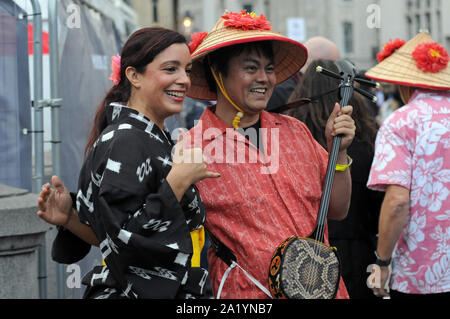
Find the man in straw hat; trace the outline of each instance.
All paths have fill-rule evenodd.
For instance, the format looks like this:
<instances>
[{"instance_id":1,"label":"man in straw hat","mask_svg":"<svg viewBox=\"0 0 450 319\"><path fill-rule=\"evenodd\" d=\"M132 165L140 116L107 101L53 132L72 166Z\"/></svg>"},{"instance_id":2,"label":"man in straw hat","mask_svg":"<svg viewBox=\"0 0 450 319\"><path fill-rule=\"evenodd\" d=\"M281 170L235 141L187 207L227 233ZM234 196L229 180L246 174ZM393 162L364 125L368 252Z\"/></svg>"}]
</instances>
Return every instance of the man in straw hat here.
<instances>
[{"instance_id":1,"label":"man in straw hat","mask_svg":"<svg viewBox=\"0 0 450 319\"><path fill-rule=\"evenodd\" d=\"M389 42L378 56L380 63L365 74L368 78L400 85L400 93L405 106L391 114L384 122L378 134L375 155L368 183L369 188L386 192L380 214L378 246L376 252L377 266L369 278L368 283L373 285L374 294L388 297L389 267L392 259L392 276L390 280L390 295L392 299L407 297L450 297L450 265L449 261L450 209L450 70L448 53L444 47L433 41L427 32L421 32L408 42L398 40Z\"/></svg>"},{"instance_id":2,"label":"man in straw hat","mask_svg":"<svg viewBox=\"0 0 450 319\"><path fill-rule=\"evenodd\" d=\"M191 78L192 84L188 95L196 99L217 100L217 104L206 109L196 126L185 137L186 146L191 141L195 146L203 148L203 154L211 168L222 175L216 182L203 181L197 185L207 208L207 228L214 237L213 242L219 241L234 254L239 266L233 269L217 256L223 252L210 249L208 253L210 277L214 295L223 298L267 298L269 265L272 255L279 244L292 235L307 236L313 231L317 217L328 160L328 153L313 138L305 125L293 118L264 111L275 85L282 82L298 72L307 59L307 51L303 45L271 30L270 24L263 15L259 16L243 11L239 13L225 12L209 33L194 34L191 45L193 64ZM340 151L328 217L335 219L344 219L347 213L351 192L351 176L348 167L351 162L345 150L352 142L355 132L351 105L340 109L337 103L335 109L328 122L327 135L331 146L332 135L341 134L343 138ZM341 278L337 298L349 298Z\"/></svg>"}]
</instances>

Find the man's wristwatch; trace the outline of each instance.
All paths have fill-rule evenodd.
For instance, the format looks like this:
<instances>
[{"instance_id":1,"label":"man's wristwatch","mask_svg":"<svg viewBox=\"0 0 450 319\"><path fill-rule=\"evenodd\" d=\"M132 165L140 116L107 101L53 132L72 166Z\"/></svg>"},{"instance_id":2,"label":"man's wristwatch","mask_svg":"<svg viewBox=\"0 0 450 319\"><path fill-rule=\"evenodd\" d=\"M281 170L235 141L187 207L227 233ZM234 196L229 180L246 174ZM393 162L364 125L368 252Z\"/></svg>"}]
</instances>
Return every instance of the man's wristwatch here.
<instances>
[{"instance_id":1,"label":"man's wristwatch","mask_svg":"<svg viewBox=\"0 0 450 319\"><path fill-rule=\"evenodd\" d=\"M374 253L375 253L376 259L375 264L379 266L385 267L389 266L391 262L391 258L387 259L388 260L381 259L377 253L376 249Z\"/></svg>"}]
</instances>

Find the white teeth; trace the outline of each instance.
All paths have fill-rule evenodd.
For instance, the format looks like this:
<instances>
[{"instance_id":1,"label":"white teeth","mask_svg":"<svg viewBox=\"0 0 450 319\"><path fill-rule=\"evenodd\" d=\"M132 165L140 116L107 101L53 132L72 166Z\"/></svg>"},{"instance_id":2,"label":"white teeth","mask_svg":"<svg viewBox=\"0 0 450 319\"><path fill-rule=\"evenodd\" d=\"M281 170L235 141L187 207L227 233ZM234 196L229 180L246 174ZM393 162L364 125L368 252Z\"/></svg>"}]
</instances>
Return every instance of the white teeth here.
<instances>
[{"instance_id":1,"label":"white teeth","mask_svg":"<svg viewBox=\"0 0 450 319\"><path fill-rule=\"evenodd\" d=\"M250 92L262 93L263 94L268 90L266 89L260 89L256 88L258 89L251 89Z\"/></svg>"},{"instance_id":2,"label":"white teeth","mask_svg":"<svg viewBox=\"0 0 450 319\"><path fill-rule=\"evenodd\" d=\"M182 92L169 91L165 91L168 95L176 97L184 97L184 93Z\"/></svg>"}]
</instances>

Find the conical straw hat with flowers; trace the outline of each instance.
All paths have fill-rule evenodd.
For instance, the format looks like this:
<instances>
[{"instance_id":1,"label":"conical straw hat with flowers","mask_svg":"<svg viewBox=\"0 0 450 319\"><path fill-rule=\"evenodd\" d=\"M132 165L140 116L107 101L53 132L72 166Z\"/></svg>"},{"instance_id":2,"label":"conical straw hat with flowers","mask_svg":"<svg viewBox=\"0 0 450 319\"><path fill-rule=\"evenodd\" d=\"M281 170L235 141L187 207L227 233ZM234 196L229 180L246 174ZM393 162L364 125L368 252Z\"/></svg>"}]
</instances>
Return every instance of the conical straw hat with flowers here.
<instances>
[{"instance_id":1,"label":"conical straw hat with flowers","mask_svg":"<svg viewBox=\"0 0 450 319\"><path fill-rule=\"evenodd\" d=\"M207 100L216 100L216 94L210 91L207 84L203 66L203 59L210 53L221 48L242 43L261 41L272 41L274 54L275 73L277 78L277 83L281 83L296 73L305 64L307 57L307 50L303 45L272 30L270 23L263 15L259 16L253 13L247 13L245 10L238 13L226 11L217 22L209 33L203 32L192 35L193 40L190 45L193 62L193 67L191 75L191 87L187 95L193 98Z\"/></svg>"},{"instance_id":2,"label":"conical straw hat with flowers","mask_svg":"<svg viewBox=\"0 0 450 319\"><path fill-rule=\"evenodd\" d=\"M378 56L380 63L371 69L366 74L367 77L377 81L385 82L408 86L439 90L450 90L450 73L449 56L447 51L444 47L437 43L433 42L428 32L425 31L420 33L406 43L400 40L392 41L386 44Z\"/></svg>"}]
</instances>

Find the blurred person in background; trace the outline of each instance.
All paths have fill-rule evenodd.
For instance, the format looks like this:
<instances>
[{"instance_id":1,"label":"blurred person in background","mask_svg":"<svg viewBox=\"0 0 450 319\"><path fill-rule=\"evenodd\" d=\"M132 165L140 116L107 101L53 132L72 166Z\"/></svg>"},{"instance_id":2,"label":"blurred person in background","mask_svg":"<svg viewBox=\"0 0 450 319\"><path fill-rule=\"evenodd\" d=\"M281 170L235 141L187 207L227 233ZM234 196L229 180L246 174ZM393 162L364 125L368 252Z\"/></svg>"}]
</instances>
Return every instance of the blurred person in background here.
<instances>
[{"instance_id":1,"label":"blurred person in background","mask_svg":"<svg viewBox=\"0 0 450 319\"><path fill-rule=\"evenodd\" d=\"M384 122L389 115L404 105L400 95L400 93L398 85L388 83L383 85L384 101L381 105L377 116L377 120L380 126Z\"/></svg>"},{"instance_id":2,"label":"blurred person in background","mask_svg":"<svg viewBox=\"0 0 450 319\"><path fill-rule=\"evenodd\" d=\"M318 60L327 60L336 61L340 59L340 53L339 49L335 43L325 37L317 36L306 40L304 44L308 51L308 57L307 61L301 69L301 73L305 73L311 63Z\"/></svg>"},{"instance_id":3,"label":"blurred person in background","mask_svg":"<svg viewBox=\"0 0 450 319\"><path fill-rule=\"evenodd\" d=\"M301 81L302 76L311 62L321 59L325 59L335 61L340 59L340 53L338 47L330 40L326 38L317 36L318 37L313 37L305 41L304 45L308 52L308 57L306 62L299 72L290 78L276 86L272 95L267 105L266 111L278 113L277 109L281 106L285 105L289 99L290 96Z\"/></svg>"},{"instance_id":4,"label":"blurred person in background","mask_svg":"<svg viewBox=\"0 0 450 319\"><path fill-rule=\"evenodd\" d=\"M382 99L384 103L384 94L380 94L381 89L382 90L381 86L379 87L372 87L363 83L360 83L356 82L355 85L360 88L374 95L378 99L375 102L371 100L366 99L366 103L370 112L372 116L376 118L378 116L379 110L379 105L383 104L378 101L380 95L383 95ZM366 70L359 70L357 74L357 77L370 81L370 79L369 79L365 76Z\"/></svg>"}]
</instances>

